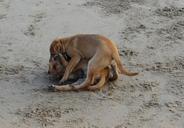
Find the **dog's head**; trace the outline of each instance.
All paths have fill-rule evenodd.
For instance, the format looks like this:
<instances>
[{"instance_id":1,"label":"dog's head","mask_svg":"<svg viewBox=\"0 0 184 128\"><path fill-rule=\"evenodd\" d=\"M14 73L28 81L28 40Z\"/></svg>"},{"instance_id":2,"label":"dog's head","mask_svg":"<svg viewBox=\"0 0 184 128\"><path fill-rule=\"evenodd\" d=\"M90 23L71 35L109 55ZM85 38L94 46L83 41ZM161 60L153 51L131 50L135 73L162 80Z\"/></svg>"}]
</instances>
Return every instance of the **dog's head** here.
<instances>
[{"instance_id":1,"label":"dog's head","mask_svg":"<svg viewBox=\"0 0 184 128\"><path fill-rule=\"evenodd\" d=\"M55 75L59 75L63 73L64 68L61 62L60 63L60 59L59 52L61 51L61 47L62 47L60 42L59 39L56 39L51 43L50 48L50 54L49 65L48 74Z\"/></svg>"},{"instance_id":2,"label":"dog's head","mask_svg":"<svg viewBox=\"0 0 184 128\"><path fill-rule=\"evenodd\" d=\"M48 74L56 76L63 76L65 69L64 65L63 64L59 54L55 54L57 55L52 56L49 61L49 65Z\"/></svg>"},{"instance_id":3,"label":"dog's head","mask_svg":"<svg viewBox=\"0 0 184 128\"><path fill-rule=\"evenodd\" d=\"M64 50L64 44L65 46L63 39L59 38L57 38L51 43L50 48L50 52L49 67L48 73L54 75L58 75L62 76L64 73L66 66L66 61L69 61L71 59L66 53Z\"/></svg>"},{"instance_id":4,"label":"dog's head","mask_svg":"<svg viewBox=\"0 0 184 128\"><path fill-rule=\"evenodd\" d=\"M56 39L51 43L50 48L50 52L49 67L48 74L54 75L59 76L57 75L62 76L64 72L64 67L61 61L59 54L62 48L62 45L59 39Z\"/></svg>"}]
</instances>

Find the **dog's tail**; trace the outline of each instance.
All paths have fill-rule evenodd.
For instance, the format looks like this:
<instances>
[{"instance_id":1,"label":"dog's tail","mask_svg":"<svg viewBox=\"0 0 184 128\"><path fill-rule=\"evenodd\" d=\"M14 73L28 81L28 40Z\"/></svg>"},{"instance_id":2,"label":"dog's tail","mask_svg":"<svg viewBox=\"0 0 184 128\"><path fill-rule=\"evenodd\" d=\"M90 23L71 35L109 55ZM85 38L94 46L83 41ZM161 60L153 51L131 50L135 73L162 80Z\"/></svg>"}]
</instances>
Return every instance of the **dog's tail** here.
<instances>
[{"instance_id":1,"label":"dog's tail","mask_svg":"<svg viewBox=\"0 0 184 128\"><path fill-rule=\"evenodd\" d=\"M116 63L118 68L120 71L120 73L128 76L134 76L139 74L136 72L132 72L128 71L125 67L124 68L121 62L120 55L119 57L118 49L114 49L116 50L114 51L112 56Z\"/></svg>"}]
</instances>

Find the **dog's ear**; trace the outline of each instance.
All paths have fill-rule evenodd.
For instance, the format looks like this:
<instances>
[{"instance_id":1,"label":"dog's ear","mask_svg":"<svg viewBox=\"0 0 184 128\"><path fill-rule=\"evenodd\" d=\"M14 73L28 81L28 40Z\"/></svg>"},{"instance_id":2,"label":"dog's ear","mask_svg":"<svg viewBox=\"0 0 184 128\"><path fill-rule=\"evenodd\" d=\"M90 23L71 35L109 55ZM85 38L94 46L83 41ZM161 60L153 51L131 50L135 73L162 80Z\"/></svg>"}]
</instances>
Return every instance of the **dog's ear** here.
<instances>
[{"instance_id":1,"label":"dog's ear","mask_svg":"<svg viewBox=\"0 0 184 128\"><path fill-rule=\"evenodd\" d=\"M50 53L52 54L56 54L60 52L61 52L62 46L62 45L59 39L55 39L51 44L50 49Z\"/></svg>"},{"instance_id":2,"label":"dog's ear","mask_svg":"<svg viewBox=\"0 0 184 128\"><path fill-rule=\"evenodd\" d=\"M57 39L53 40L50 46L50 54L55 54L56 50L56 48L55 48L57 44L57 40L55 40Z\"/></svg>"},{"instance_id":3,"label":"dog's ear","mask_svg":"<svg viewBox=\"0 0 184 128\"><path fill-rule=\"evenodd\" d=\"M59 40L56 46L57 51L56 49L57 53L62 53L62 42L60 41Z\"/></svg>"}]
</instances>

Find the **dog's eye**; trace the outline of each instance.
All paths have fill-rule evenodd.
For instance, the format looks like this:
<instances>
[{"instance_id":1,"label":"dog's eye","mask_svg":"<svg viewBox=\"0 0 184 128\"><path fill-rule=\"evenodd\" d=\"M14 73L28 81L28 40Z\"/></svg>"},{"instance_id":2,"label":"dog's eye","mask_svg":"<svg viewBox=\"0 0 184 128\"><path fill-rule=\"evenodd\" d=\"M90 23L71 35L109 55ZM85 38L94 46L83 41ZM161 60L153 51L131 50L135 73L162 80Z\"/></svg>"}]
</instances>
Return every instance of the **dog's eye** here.
<instances>
[{"instance_id":1,"label":"dog's eye","mask_svg":"<svg viewBox=\"0 0 184 128\"><path fill-rule=\"evenodd\" d=\"M53 57L53 60L56 61L56 57Z\"/></svg>"},{"instance_id":2,"label":"dog's eye","mask_svg":"<svg viewBox=\"0 0 184 128\"><path fill-rule=\"evenodd\" d=\"M53 58L55 62L56 61L59 59L59 55L55 55Z\"/></svg>"}]
</instances>

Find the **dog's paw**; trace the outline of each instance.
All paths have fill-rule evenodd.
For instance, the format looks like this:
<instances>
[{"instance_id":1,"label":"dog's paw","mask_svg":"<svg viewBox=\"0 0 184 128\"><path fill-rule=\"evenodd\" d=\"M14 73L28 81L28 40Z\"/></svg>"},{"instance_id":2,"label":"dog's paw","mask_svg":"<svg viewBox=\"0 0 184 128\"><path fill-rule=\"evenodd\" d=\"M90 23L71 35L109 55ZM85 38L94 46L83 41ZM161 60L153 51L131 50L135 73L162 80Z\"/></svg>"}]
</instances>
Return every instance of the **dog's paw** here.
<instances>
[{"instance_id":1,"label":"dog's paw","mask_svg":"<svg viewBox=\"0 0 184 128\"><path fill-rule=\"evenodd\" d=\"M55 86L53 85L49 86L48 87L48 91L55 92L56 90Z\"/></svg>"},{"instance_id":2,"label":"dog's paw","mask_svg":"<svg viewBox=\"0 0 184 128\"><path fill-rule=\"evenodd\" d=\"M68 83L68 80L60 80L59 83L59 85L64 85Z\"/></svg>"},{"instance_id":3,"label":"dog's paw","mask_svg":"<svg viewBox=\"0 0 184 128\"><path fill-rule=\"evenodd\" d=\"M64 85L65 81L59 81L59 85Z\"/></svg>"}]
</instances>

